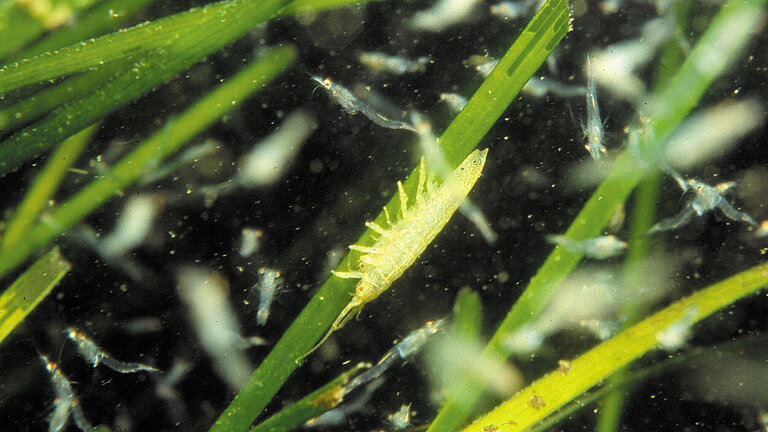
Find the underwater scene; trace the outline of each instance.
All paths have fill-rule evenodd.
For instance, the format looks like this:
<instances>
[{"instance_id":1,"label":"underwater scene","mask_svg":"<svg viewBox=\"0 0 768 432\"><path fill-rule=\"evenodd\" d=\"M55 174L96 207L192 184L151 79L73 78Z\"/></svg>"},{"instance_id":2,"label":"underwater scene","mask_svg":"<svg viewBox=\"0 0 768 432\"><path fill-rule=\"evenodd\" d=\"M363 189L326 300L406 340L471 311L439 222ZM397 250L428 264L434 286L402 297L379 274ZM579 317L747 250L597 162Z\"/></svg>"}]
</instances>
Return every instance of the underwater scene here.
<instances>
[{"instance_id":1,"label":"underwater scene","mask_svg":"<svg viewBox=\"0 0 768 432\"><path fill-rule=\"evenodd\" d=\"M765 0L175 0L0 0L0 431L271 431L416 431L439 432L578 431L768 431L768 128L768 13Z\"/></svg>"}]
</instances>

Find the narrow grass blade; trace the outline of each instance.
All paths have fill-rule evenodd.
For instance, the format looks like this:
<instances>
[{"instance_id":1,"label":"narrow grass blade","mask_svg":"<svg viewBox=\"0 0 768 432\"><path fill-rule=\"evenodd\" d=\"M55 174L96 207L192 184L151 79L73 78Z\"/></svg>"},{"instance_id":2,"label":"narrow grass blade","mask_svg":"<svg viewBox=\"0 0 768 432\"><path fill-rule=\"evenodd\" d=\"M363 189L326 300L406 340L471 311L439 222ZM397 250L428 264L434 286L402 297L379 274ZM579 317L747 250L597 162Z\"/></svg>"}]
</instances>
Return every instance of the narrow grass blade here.
<instances>
[{"instance_id":1,"label":"narrow grass blade","mask_svg":"<svg viewBox=\"0 0 768 432\"><path fill-rule=\"evenodd\" d=\"M440 138L440 143L448 162L455 166L468 154L472 151L514 99L525 84L542 64L570 29L571 21L569 5L566 0L548 0L525 28L517 39L463 109L451 123Z\"/></svg>"},{"instance_id":2,"label":"narrow grass blade","mask_svg":"<svg viewBox=\"0 0 768 432\"><path fill-rule=\"evenodd\" d=\"M44 167L38 174L26 194L22 202L17 208L13 217L10 221L0 243L0 253L6 253L20 241L21 241L29 226L33 225L38 219L41 213L47 206L69 168L81 154L95 129L95 126L91 126L67 139L54 151Z\"/></svg>"},{"instance_id":3,"label":"narrow grass blade","mask_svg":"<svg viewBox=\"0 0 768 432\"><path fill-rule=\"evenodd\" d=\"M666 87L651 98L652 113L644 114L646 127L652 127L652 131L635 126L632 130L643 139L641 146L649 151L659 147L663 141L696 105L714 79L725 71L738 57L749 40L749 35L757 29L762 18L765 0L730 0L720 11L702 36L681 68ZM511 333L532 320L543 310L558 286L581 260L582 255L572 253L558 246L546 259L520 297L492 337L485 351L491 355L506 356L502 343L504 336ZM597 189L573 221L566 233L569 238L584 239L599 235L608 222L617 205L622 204L647 172L630 151L626 151L618 157L611 175ZM429 432L455 430L469 413L469 407L462 407L450 400L440 412ZM471 395L476 399L483 390L467 382L466 393L462 398L467 401Z\"/></svg>"},{"instance_id":4,"label":"narrow grass blade","mask_svg":"<svg viewBox=\"0 0 768 432\"><path fill-rule=\"evenodd\" d=\"M482 317L482 307L479 295L475 292L467 288L459 291L454 307L454 320L453 324L454 332L457 337L467 341L476 341L480 340Z\"/></svg>"},{"instance_id":5,"label":"narrow grass blade","mask_svg":"<svg viewBox=\"0 0 768 432\"><path fill-rule=\"evenodd\" d=\"M95 69L85 71L6 108L0 110L0 131L11 131L31 122L69 101L84 97L112 79L119 70L131 69L134 61L113 61ZM52 50L98 34L107 26L112 29L152 0L144 0L126 3L121 0L110 0L100 4L82 18L78 26L68 28L50 35L17 56L19 60ZM369 2L354 2L350 0L326 0L322 2L315 2L307 0L297 0L280 9L279 16L301 13L317 12L336 7Z\"/></svg>"},{"instance_id":6,"label":"narrow grass blade","mask_svg":"<svg viewBox=\"0 0 768 432\"><path fill-rule=\"evenodd\" d=\"M23 7L14 2L7 1L0 14L0 18L7 23L13 23L13 28L10 28L0 33L0 42L2 42L0 50L0 58L4 58L22 47L44 31L44 27L42 23L31 17Z\"/></svg>"},{"instance_id":7,"label":"narrow grass blade","mask_svg":"<svg viewBox=\"0 0 768 432\"><path fill-rule=\"evenodd\" d=\"M460 115L456 117L440 139L445 158L455 166L475 148L486 133L507 108L530 77L568 31L570 20L567 0L549 0L510 49L493 72L483 83ZM349 279L330 277L323 285L277 343L230 405L221 415L210 431L216 432L245 430L271 399L298 365L298 359L302 358L322 336L350 299L349 293L353 284ZM415 191L417 176L414 171L406 182L406 190ZM397 214L398 202L394 196L387 205L389 214ZM356 243L365 244L371 240L372 232L368 229ZM350 267L350 257L349 253L337 268L341 271ZM385 217L383 211L375 220L382 225ZM249 413L246 417L239 413Z\"/></svg>"},{"instance_id":8,"label":"narrow grass blade","mask_svg":"<svg viewBox=\"0 0 768 432\"><path fill-rule=\"evenodd\" d=\"M102 35L107 32L117 29L124 25L146 6L156 0L132 0L127 2L123 0L106 0L99 3L89 10L82 13L77 19L77 24L68 26L46 36L34 44L27 46L19 53L13 56L11 61L18 61L28 58L87 39Z\"/></svg>"},{"instance_id":9,"label":"narrow grass blade","mask_svg":"<svg viewBox=\"0 0 768 432\"><path fill-rule=\"evenodd\" d=\"M765 0L752 1L733 0L725 5L696 45L691 54L667 87L652 98L657 104L656 113L646 122L653 125L654 134L645 134L645 145L650 148L657 148L669 134L698 102L714 78L721 74L729 64L735 60L748 41L748 36L759 25ZM569 238L582 239L597 236L606 224L616 206L623 203L646 172L626 150L618 159L610 177L601 184L572 223L566 234ZM581 259L581 255L568 252L558 246L546 260L498 330L491 345L499 349L501 337L528 322L545 306L555 288ZM718 56L716 70L708 69L704 75L698 66L714 55ZM734 20L739 23L737 31L733 24ZM734 47L734 39L739 42ZM729 50L723 51L725 45Z\"/></svg>"},{"instance_id":10,"label":"narrow grass blade","mask_svg":"<svg viewBox=\"0 0 768 432\"><path fill-rule=\"evenodd\" d=\"M644 273L643 264L649 257L650 238L645 234L652 225L655 217L655 208L662 178L661 173L655 173L648 176L641 181L635 192L629 248L623 267L624 292L630 296L635 295L630 291L643 285ZM619 371L611 377L609 385L615 384L616 391L607 393L600 403L599 417L596 427L596 432L609 432L616 431L621 417L626 388L617 384L626 381L631 372L627 369L632 365ZM622 312L622 316L627 317L622 329L628 327L636 322L644 311L638 307L637 302L628 302Z\"/></svg>"},{"instance_id":11,"label":"narrow grass blade","mask_svg":"<svg viewBox=\"0 0 768 432\"><path fill-rule=\"evenodd\" d=\"M0 69L0 93L33 83L81 71L91 67L98 67L113 61L142 54L173 43L177 38L202 33L217 38L211 29L221 33L222 29L214 24L219 20L228 22L246 6L253 8L261 2L248 2L240 0L230 0L216 3L138 25L134 27L62 48L32 58L9 64ZM267 9L276 1L267 1ZM280 4L272 13L284 4Z\"/></svg>"},{"instance_id":12,"label":"narrow grass blade","mask_svg":"<svg viewBox=\"0 0 768 432\"><path fill-rule=\"evenodd\" d=\"M109 83L83 98L62 107L43 119L18 132L0 144L0 176L18 168L21 164L38 156L55 144L83 128L98 121L109 113L124 105L160 84L166 82L204 57L242 36L252 27L272 17L289 0L266 0L258 2L247 2L243 0L232 0L232 7L223 7L221 3L201 8L202 12L188 11L189 16L180 13L174 17L181 22L188 24L197 31L177 29L178 39L171 39L167 45L143 54L126 70L119 73ZM76 58L86 63L90 55L71 50L51 57L66 62ZM167 23L167 18L156 23L164 32L169 30L162 27L163 23L175 28L181 25L175 20ZM201 27L196 27L186 21L200 13ZM134 30L114 34L118 39L129 33L139 37ZM0 70L0 82L9 76ZM50 68L50 64L43 61L35 64ZM29 73L17 71L20 76ZM153 32L161 32L155 26ZM95 43L87 47L100 45Z\"/></svg>"},{"instance_id":13,"label":"narrow grass blade","mask_svg":"<svg viewBox=\"0 0 768 432\"><path fill-rule=\"evenodd\" d=\"M99 0L64 0L53 3L49 2L35 2L7 1L7 6L0 9L0 20L3 24L0 33L0 58L4 58L39 37L45 32L67 25L70 21L74 20L79 12L88 8Z\"/></svg>"},{"instance_id":14,"label":"narrow grass blade","mask_svg":"<svg viewBox=\"0 0 768 432\"><path fill-rule=\"evenodd\" d=\"M612 393L621 393L627 386L636 386L642 382L673 371L688 368L694 362L721 357L725 353L742 353L746 351L768 347L768 340L762 335L743 337L711 347L698 347L676 355L660 360L649 366L636 370L632 370L622 376L621 380L614 380L616 374L612 375L610 381L598 389L585 394L577 398L532 427L525 430L528 432L544 432L552 430L559 423L571 418L573 414Z\"/></svg>"},{"instance_id":15,"label":"narrow grass blade","mask_svg":"<svg viewBox=\"0 0 768 432\"><path fill-rule=\"evenodd\" d=\"M278 16L282 16L306 13L315 13L347 6L348 7L358 7L363 4L375 1L383 1L381 0L364 0L360 1L340 0L294 0L278 12Z\"/></svg>"},{"instance_id":16,"label":"narrow grass blade","mask_svg":"<svg viewBox=\"0 0 768 432\"><path fill-rule=\"evenodd\" d=\"M177 55L170 47L174 45L183 47L184 58L195 59L185 61L193 63L238 38L256 25L269 19L290 2L286 0L228 0L211 4L145 23L100 37L41 54L35 57L8 64L0 68L0 94L26 85L82 71L91 68L99 68L111 62L129 57L138 58L147 53L161 48L168 49L168 56ZM359 1L348 0L324 1L316 6L304 0L295 9L287 9L281 14L316 11L347 5L359 4Z\"/></svg>"},{"instance_id":17,"label":"narrow grass blade","mask_svg":"<svg viewBox=\"0 0 768 432\"><path fill-rule=\"evenodd\" d=\"M748 295L755 293L768 283L768 264L764 263L704 289L678 301L588 351L571 362L568 372L554 371L544 376L466 428L463 432L483 432L488 425L493 425L498 432L523 431L549 415L574 398L598 384L620 368L656 347L657 335L683 320L691 320L691 326L717 311ZM541 403L531 404L532 398Z\"/></svg>"},{"instance_id":18,"label":"narrow grass blade","mask_svg":"<svg viewBox=\"0 0 768 432\"><path fill-rule=\"evenodd\" d=\"M0 297L0 344L51 291L71 268L70 264L61 256L58 247L54 247L51 251L41 257L8 288L3 293Z\"/></svg>"},{"instance_id":19,"label":"narrow grass blade","mask_svg":"<svg viewBox=\"0 0 768 432\"><path fill-rule=\"evenodd\" d=\"M258 425L250 429L250 432L287 432L297 430L308 420L332 409L342 401L343 386L347 384L352 376L364 368L366 364L358 364L350 370L344 373L327 384L288 407L275 414Z\"/></svg>"},{"instance_id":20,"label":"narrow grass blade","mask_svg":"<svg viewBox=\"0 0 768 432\"><path fill-rule=\"evenodd\" d=\"M168 122L166 126L141 144L113 167L108 175L95 180L81 190L74 196L54 209L50 214L44 216L45 221L37 224L29 230L25 240L12 249L0 254L0 278L22 262L31 254L38 250L114 196L120 190L128 186L139 178L144 172L160 162L255 92L261 89L272 79L292 64L297 54L293 47L283 47L270 50L236 75L225 82L178 117Z\"/></svg>"},{"instance_id":21,"label":"narrow grass blade","mask_svg":"<svg viewBox=\"0 0 768 432\"><path fill-rule=\"evenodd\" d=\"M15 104L0 110L0 130L7 131L12 131L30 123L49 113L58 107L72 100L83 97L88 94L93 92L93 89L103 86L115 75L120 68L131 63L114 62L108 66L95 70L84 72L78 75L68 78L61 82L24 99Z\"/></svg>"},{"instance_id":22,"label":"narrow grass blade","mask_svg":"<svg viewBox=\"0 0 768 432\"><path fill-rule=\"evenodd\" d=\"M645 177L638 186L635 195L631 221L631 237L629 241L629 248L623 266L624 291L631 295L630 290L642 286L645 275L641 267L643 262L647 259L651 240L645 233L650 229L654 222L656 214L655 210L662 178L661 171ZM630 369L633 365L629 365L616 373L611 377L607 386L615 385L616 391L608 392L600 402L599 417L596 424L596 432L614 432L619 428L627 387L618 384L627 380L627 376L632 373ZM660 89L672 78L684 60L684 51L680 39L675 38L663 47L661 58L656 66L655 89ZM676 32L681 35L687 34L692 0L681 0L672 5L677 28ZM628 302L621 314L627 318L622 327L627 328L641 318L643 311L637 306L637 302Z\"/></svg>"}]
</instances>

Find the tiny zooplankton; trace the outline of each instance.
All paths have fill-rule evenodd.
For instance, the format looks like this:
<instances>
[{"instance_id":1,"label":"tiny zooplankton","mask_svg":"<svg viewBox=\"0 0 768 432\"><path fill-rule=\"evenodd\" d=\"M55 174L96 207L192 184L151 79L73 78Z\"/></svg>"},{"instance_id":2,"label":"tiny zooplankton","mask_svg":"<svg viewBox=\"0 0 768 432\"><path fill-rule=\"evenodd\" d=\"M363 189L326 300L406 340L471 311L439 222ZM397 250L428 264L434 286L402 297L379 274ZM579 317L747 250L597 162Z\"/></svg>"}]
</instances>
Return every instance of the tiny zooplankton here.
<instances>
[{"instance_id":1,"label":"tiny zooplankton","mask_svg":"<svg viewBox=\"0 0 768 432\"><path fill-rule=\"evenodd\" d=\"M435 174L426 172L426 163L424 157L420 160L418 185L414 204L408 206L408 198L400 181L397 184L400 203L400 217L394 223L385 207L385 214L388 227L383 227L373 222L366 222L366 226L376 232L378 237L372 246L350 245L349 249L362 253L358 260L358 268L352 271L332 271L334 275L341 278L360 279L356 286L351 300L335 320L326 335L305 356L309 354L322 345L333 332L343 327L355 314L359 313L364 305L377 297L382 293L413 264L447 223L477 181L485 164L487 154L487 150L474 150L442 183L438 183Z\"/></svg>"}]
</instances>

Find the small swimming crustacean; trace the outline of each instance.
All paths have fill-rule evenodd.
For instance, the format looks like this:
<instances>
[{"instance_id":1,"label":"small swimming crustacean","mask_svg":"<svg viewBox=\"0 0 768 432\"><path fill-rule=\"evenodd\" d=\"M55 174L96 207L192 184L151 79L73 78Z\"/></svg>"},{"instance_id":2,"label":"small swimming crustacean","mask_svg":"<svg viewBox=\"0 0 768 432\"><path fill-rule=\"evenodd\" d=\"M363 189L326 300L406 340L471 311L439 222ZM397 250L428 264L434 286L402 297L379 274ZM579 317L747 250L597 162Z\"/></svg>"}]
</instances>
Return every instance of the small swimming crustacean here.
<instances>
[{"instance_id":1,"label":"small swimming crustacean","mask_svg":"<svg viewBox=\"0 0 768 432\"><path fill-rule=\"evenodd\" d=\"M392 426L394 431L405 430L411 427L410 416L411 418L411 404L403 404L397 412L388 415L387 420Z\"/></svg>"},{"instance_id":2,"label":"small swimming crustacean","mask_svg":"<svg viewBox=\"0 0 768 432\"><path fill-rule=\"evenodd\" d=\"M451 26L461 23L471 18L473 11L480 0L437 0L430 8L414 13L409 22L411 28L418 31L440 32Z\"/></svg>"},{"instance_id":3,"label":"small swimming crustacean","mask_svg":"<svg viewBox=\"0 0 768 432\"><path fill-rule=\"evenodd\" d=\"M699 313L698 307L692 306L685 310L683 317L679 320L660 332L656 333L656 340L660 349L668 351L675 351L683 347L690 336L691 328L694 320Z\"/></svg>"},{"instance_id":4,"label":"small swimming crustacean","mask_svg":"<svg viewBox=\"0 0 768 432\"><path fill-rule=\"evenodd\" d=\"M133 373L141 371L156 372L161 372L156 368L141 363L125 362L116 359L102 349L84 333L73 328L68 328L66 331L67 337L77 345L77 349L81 356L91 363L94 368L102 363L114 371L122 373Z\"/></svg>"},{"instance_id":5,"label":"small swimming crustacean","mask_svg":"<svg viewBox=\"0 0 768 432\"><path fill-rule=\"evenodd\" d=\"M590 153L594 160L600 160L606 152L604 144L604 130L600 115L597 99L597 91L592 64L590 56L587 56L586 64L587 74L587 87L586 92L587 114L587 121L586 125L582 124L582 129L587 139L585 147Z\"/></svg>"},{"instance_id":6,"label":"small swimming crustacean","mask_svg":"<svg viewBox=\"0 0 768 432\"><path fill-rule=\"evenodd\" d=\"M382 376L384 372L399 360L405 361L412 357L420 351L431 337L444 327L445 319L438 319L440 320L427 322L425 326L411 332L404 338L384 354L380 360L376 364L366 371L357 376L345 386L343 394L345 395L351 392L363 384L370 382Z\"/></svg>"},{"instance_id":7,"label":"small swimming crustacean","mask_svg":"<svg viewBox=\"0 0 768 432\"><path fill-rule=\"evenodd\" d=\"M265 326L269 316L271 304L277 292L279 291L281 271L264 267L260 269L259 268L260 280L258 284L259 296L259 303L257 311L257 324L261 326Z\"/></svg>"},{"instance_id":8,"label":"small swimming crustacean","mask_svg":"<svg viewBox=\"0 0 768 432\"><path fill-rule=\"evenodd\" d=\"M360 112L372 121L380 126L391 129L401 129L415 131L415 127L406 121L391 119L382 114L376 109L353 94L350 90L343 86L332 81L331 78L321 78L315 75L310 75L312 80L316 81L326 90L333 100L340 104L345 111L350 115L354 115Z\"/></svg>"},{"instance_id":9,"label":"small swimming crustacean","mask_svg":"<svg viewBox=\"0 0 768 432\"><path fill-rule=\"evenodd\" d=\"M564 235L548 235L546 240L550 243L561 245L570 252L577 253L583 253L588 257L600 260L615 256L623 252L628 246L627 242L623 241L612 235L608 235L582 240L574 240L569 238Z\"/></svg>"},{"instance_id":10,"label":"small swimming crustacean","mask_svg":"<svg viewBox=\"0 0 768 432\"><path fill-rule=\"evenodd\" d=\"M353 298L337 317L324 337L304 357L314 351L335 331L342 328L355 314L359 313L365 304L373 300L383 292L415 262L446 224L461 204L479 177L484 166L488 150L474 150L440 185L436 182L434 173L427 175L425 158L421 158L417 191L415 197L415 204L408 206L408 198L401 181L397 183L400 205L400 218L394 223L385 209L388 227L383 227L374 222L366 222L366 226L377 233L379 237L372 246L350 245L348 249L362 253L358 260L358 267L351 271L333 271L334 275L341 278L360 279L355 289Z\"/></svg>"},{"instance_id":11,"label":"small swimming crustacean","mask_svg":"<svg viewBox=\"0 0 768 432\"><path fill-rule=\"evenodd\" d=\"M550 93L556 96L566 98L585 96L586 88L582 86L570 85L564 84L550 78L544 77L533 76L525 84L521 91L534 97L543 97Z\"/></svg>"},{"instance_id":12,"label":"small swimming crustacean","mask_svg":"<svg viewBox=\"0 0 768 432\"><path fill-rule=\"evenodd\" d=\"M491 73L495 67L499 64L500 60L493 58L488 58L488 60L475 66L475 70L484 78L487 78Z\"/></svg>"},{"instance_id":13,"label":"small swimming crustacean","mask_svg":"<svg viewBox=\"0 0 768 432\"><path fill-rule=\"evenodd\" d=\"M50 361L45 355L41 354L39 356L50 374L56 397L54 401L54 410L49 419L49 432L58 432L64 429L71 413L78 428L84 432L94 432L95 429L86 418L79 401L72 388L70 382L67 378L61 371L57 363Z\"/></svg>"},{"instance_id":14,"label":"small swimming crustacean","mask_svg":"<svg viewBox=\"0 0 768 432\"><path fill-rule=\"evenodd\" d=\"M673 230L690 222L694 215L701 216L713 210L718 209L727 217L732 220L745 222L754 227L758 227L757 223L746 213L736 210L722 195L735 186L735 182L726 182L713 186L708 185L693 178L686 180L670 167L663 168L673 177L684 192L693 191L696 196L677 215L660 221L650 228L646 234L651 234L662 231Z\"/></svg>"},{"instance_id":15,"label":"small swimming crustacean","mask_svg":"<svg viewBox=\"0 0 768 432\"><path fill-rule=\"evenodd\" d=\"M423 72L431 60L428 56L421 56L413 60L400 56L394 56L379 52L363 52L358 57L359 61L373 71L379 73L391 73L399 75L417 72Z\"/></svg>"},{"instance_id":16,"label":"small swimming crustacean","mask_svg":"<svg viewBox=\"0 0 768 432\"><path fill-rule=\"evenodd\" d=\"M495 16L505 19L516 19L521 17L528 11L531 1L503 1L498 3L497 3L490 6L490 13Z\"/></svg>"},{"instance_id":17,"label":"small swimming crustacean","mask_svg":"<svg viewBox=\"0 0 768 432\"><path fill-rule=\"evenodd\" d=\"M512 19L516 19L530 15L538 9L539 9L544 2L539 0L527 0L509 1L510 0L497 3L490 6L490 13L493 15L506 20Z\"/></svg>"},{"instance_id":18,"label":"small swimming crustacean","mask_svg":"<svg viewBox=\"0 0 768 432\"><path fill-rule=\"evenodd\" d=\"M457 114L465 107L468 102L467 98L457 93L440 93L440 100L446 103L449 109L453 114Z\"/></svg>"}]
</instances>

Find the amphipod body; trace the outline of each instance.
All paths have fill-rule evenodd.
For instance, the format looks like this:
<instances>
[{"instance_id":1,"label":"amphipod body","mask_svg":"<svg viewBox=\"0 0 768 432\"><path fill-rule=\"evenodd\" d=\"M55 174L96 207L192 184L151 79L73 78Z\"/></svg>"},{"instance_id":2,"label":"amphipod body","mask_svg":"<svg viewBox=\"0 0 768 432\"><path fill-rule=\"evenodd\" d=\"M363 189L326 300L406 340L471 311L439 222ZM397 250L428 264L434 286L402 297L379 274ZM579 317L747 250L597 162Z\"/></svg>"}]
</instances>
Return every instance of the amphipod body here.
<instances>
[{"instance_id":1,"label":"amphipod body","mask_svg":"<svg viewBox=\"0 0 768 432\"><path fill-rule=\"evenodd\" d=\"M594 77L594 72L590 56L587 56L586 66L587 70L587 78L588 80L586 93L587 111L587 125L582 125L582 129L587 139L585 146L594 160L600 160L603 155L607 153L604 143L604 137L605 133L601 119L597 99L597 94L596 81Z\"/></svg>"},{"instance_id":2,"label":"amphipod body","mask_svg":"<svg viewBox=\"0 0 768 432\"><path fill-rule=\"evenodd\" d=\"M372 246L350 245L349 249L361 252L358 268L353 271L345 272L333 271L336 277L360 279L355 289L352 299L336 319L326 335L308 354L315 350L335 331L343 327L355 314L359 313L364 305L377 297L383 292L415 262L446 224L472 188L482 172L487 154L487 149L482 151L475 150L441 183L437 182L434 173L427 175L425 161L422 157L419 168L419 180L414 204L408 207L408 199L401 182L397 183L400 202L400 218L395 222L391 221L385 208L388 227L384 228L374 222L366 222L366 225L380 236Z\"/></svg>"}]
</instances>

